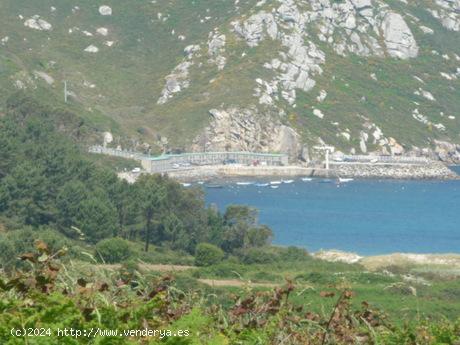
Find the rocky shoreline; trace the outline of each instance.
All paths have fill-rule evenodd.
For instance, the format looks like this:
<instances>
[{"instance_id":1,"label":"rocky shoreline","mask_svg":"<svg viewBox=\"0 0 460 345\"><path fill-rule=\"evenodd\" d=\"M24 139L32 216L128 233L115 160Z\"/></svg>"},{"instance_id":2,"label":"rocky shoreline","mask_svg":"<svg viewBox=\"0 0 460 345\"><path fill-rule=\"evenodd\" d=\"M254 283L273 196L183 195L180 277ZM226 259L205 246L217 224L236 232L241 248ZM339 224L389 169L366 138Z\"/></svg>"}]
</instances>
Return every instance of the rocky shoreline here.
<instances>
[{"instance_id":1,"label":"rocky shoreline","mask_svg":"<svg viewBox=\"0 0 460 345\"><path fill-rule=\"evenodd\" d=\"M208 166L196 167L186 170L171 171L166 174L171 177L180 180L187 181L201 179L221 178L256 177L295 177L304 176L333 178L338 177L361 178L402 179L426 179L449 180L460 179L460 176L443 164L438 162L432 162L424 165L404 164L334 164L328 172L326 169L293 165L289 166L255 167L247 166Z\"/></svg>"},{"instance_id":2,"label":"rocky shoreline","mask_svg":"<svg viewBox=\"0 0 460 345\"><path fill-rule=\"evenodd\" d=\"M227 165L199 166L165 172L165 174L172 178L182 182L190 182L202 180L212 180L226 178L238 178L257 177L264 178L275 177L279 178L286 177L309 177L328 178L345 177L349 178L370 179L374 178L383 179L406 179L421 180L425 179L440 180L459 180L460 176L443 164L434 161L427 164L420 165L410 164L368 164L350 163L332 164L329 171L323 168L308 167L299 165L281 166L257 166ZM124 172L119 174L119 177L127 180L133 183L140 173Z\"/></svg>"},{"instance_id":3,"label":"rocky shoreline","mask_svg":"<svg viewBox=\"0 0 460 345\"><path fill-rule=\"evenodd\" d=\"M433 161L427 164L420 165L410 164L361 164L357 163L353 164L334 164L333 166L338 175L342 177L365 178L378 178L401 179L440 179L444 180L459 179L460 176L443 164L442 163Z\"/></svg>"},{"instance_id":4,"label":"rocky shoreline","mask_svg":"<svg viewBox=\"0 0 460 345\"><path fill-rule=\"evenodd\" d=\"M396 253L381 255L361 256L355 253L348 252L337 250L322 250L312 254L315 258L331 262L343 262L352 264L355 263L361 264L371 271L382 269L389 266L399 266L403 267L412 266L432 266L433 268L442 269L451 268L460 269L460 254L453 253L439 254L428 254L406 253Z\"/></svg>"}]
</instances>

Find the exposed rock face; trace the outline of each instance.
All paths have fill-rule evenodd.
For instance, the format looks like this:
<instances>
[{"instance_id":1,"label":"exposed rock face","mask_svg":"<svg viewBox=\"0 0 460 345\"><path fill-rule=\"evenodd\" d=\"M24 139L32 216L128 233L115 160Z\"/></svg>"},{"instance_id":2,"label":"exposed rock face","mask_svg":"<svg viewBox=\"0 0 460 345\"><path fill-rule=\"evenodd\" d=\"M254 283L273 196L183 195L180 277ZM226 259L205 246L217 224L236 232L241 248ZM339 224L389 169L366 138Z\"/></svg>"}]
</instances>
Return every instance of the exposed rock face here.
<instances>
[{"instance_id":1,"label":"exposed rock face","mask_svg":"<svg viewBox=\"0 0 460 345\"><path fill-rule=\"evenodd\" d=\"M97 28L96 32L101 35L103 36L107 36L108 34L108 29L104 27L100 27L98 28Z\"/></svg>"},{"instance_id":2,"label":"exposed rock face","mask_svg":"<svg viewBox=\"0 0 460 345\"><path fill-rule=\"evenodd\" d=\"M445 141L440 141L436 140L434 141L435 147L434 152L439 160L444 161L442 162L458 164L460 163L460 145L453 144Z\"/></svg>"},{"instance_id":3,"label":"exposed rock face","mask_svg":"<svg viewBox=\"0 0 460 345\"><path fill-rule=\"evenodd\" d=\"M390 56L404 59L413 58L418 55L418 46L409 28L401 15L391 12L384 17L382 24L382 29L387 49Z\"/></svg>"},{"instance_id":4,"label":"exposed rock face","mask_svg":"<svg viewBox=\"0 0 460 345\"><path fill-rule=\"evenodd\" d=\"M249 47L256 47L265 39L277 40L287 49L274 54L272 59L263 65L276 72L277 76L270 81L265 81L273 93L266 92L258 86L255 92L260 104L272 104L282 98L295 108L298 89L307 93L316 85L315 76L322 73L322 66L326 61L326 56L311 39L308 33L317 32L319 40L331 45L336 53L343 56L352 53L364 56L374 55L383 57L385 48L390 57L405 59L416 57L418 53L418 47L413 35L402 16L389 10L388 6L379 1L363 0L346 0L339 2L332 2L328 0L309 0L309 6L304 6L303 2L292 0L281 0L279 7L268 13L264 9L245 20L232 22L233 29L236 34L245 40ZM382 40L386 43L383 48L378 41ZM379 35L383 31L383 38Z\"/></svg>"},{"instance_id":5,"label":"exposed rock face","mask_svg":"<svg viewBox=\"0 0 460 345\"><path fill-rule=\"evenodd\" d=\"M313 111L313 115L317 116L318 118L323 119L324 117L324 115L322 111L318 109L314 109Z\"/></svg>"},{"instance_id":6,"label":"exposed rock face","mask_svg":"<svg viewBox=\"0 0 460 345\"><path fill-rule=\"evenodd\" d=\"M34 75L44 80L47 84L51 85L54 84L55 81L54 78L44 72L40 71L34 71Z\"/></svg>"},{"instance_id":7,"label":"exposed rock face","mask_svg":"<svg viewBox=\"0 0 460 345\"><path fill-rule=\"evenodd\" d=\"M388 141L388 144L390 148L390 153L393 155L402 155L404 152L405 151L402 145L399 144L394 138L390 137Z\"/></svg>"},{"instance_id":8,"label":"exposed rock face","mask_svg":"<svg viewBox=\"0 0 460 345\"><path fill-rule=\"evenodd\" d=\"M113 136L111 132L104 132L103 135L103 146L106 147L106 145L111 143L112 141L113 143Z\"/></svg>"},{"instance_id":9,"label":"exposed rock face","mask_svg":"<svg viewBox=\"0 0 460 345\"><path fill-rule=\"evenodd\" d=\"M288 154L292 160L303 159L308 159L308 152L305 152L305 148L301 146L299 134L292 128L282 124L258 113L255 108L240 109L236 107L225 109L211 109L209 112L212 117L211 123L200 136L195 139L193 147L193 151L241 151L264 152L279 152Z\"/></svg>"},{"instance_id":10,"label":"exposed rock face","mask_svg":"<svg viewBox=\"0 0 460 345\"><path fill-rule=\"evenodd\" d=\"M250 47L254 47L258 45L265 37L266 34L272 39L277 38L278 28L273 15L262 10L261 12L250 17L248 20L241 24L238 22L233 23L235 32L244 38Z\"/></svg>"},{"instance_id":11,"label":"exposed rock face","mask_svg":"<svg viewBox=\"0 0 460 345\"><path fill-rule=\"evenodd\" d=\"M104 16L108 16L112 15L112 8L106 5L103 5L99 7L99 13Z\"/></svg>"},{"instance_id":12,"label":"exposed rock face","mask_svg":"<svg viewBox=\"0 0 460 345\"><path fill-rule=\"evenodd\" d=\"M225 51L226 36L224 34L220 34L216 29L215 31L209 34L208 47L209 63L217 65L218 70L222 70L225 66L226 62L226 58L222 55Z\"/></svg>"},{"instance_id":13,"label":"exposed rock face","mask_svg":"<svg viewBox=\"0 0 460 345\"><path fill-rule=\"evenodd\" d=\"M161 94L160 98L158 99L157 104L164 104L177 93L178 93L184 89L189 87L190 83L189 76L189 69L193 64L193 58L199 54L200 49L201 49L199 45L190 45L184 48L184 53L185 57L183 61L178 65L174 69L169 75L165 77L166 82Z\"/></svg>"},{"instance_id":14,"label":"exposed rock face","mask_svg":"<svg viewBox=\"0 0 460 345\"><path fill-rule=\"evenodd\" d=\"M93 45L91 45L87 47L83 50L86 52L93 53L97 53L99 50L99 48Z\"/></svg>"},{"instance_id":15,"label":"exposed rock face","mask_svg":"<svg viewBox=\"0 0 460 345\"><path fill-rule=\"evenodd\" d=\"M429 8L428 11L436 18L440 21L443 26L449 30L456 31L460 31L460 0L435 0L434 3L439 6L433 8Z\"/></svg>"},{"instance_id":16,"label":"exposed rock face","mask_svg":"<svg viewBox=\"0 0 460 345\"><path fill-rule=\"evenodd\" d=\"M162 104L166 103L168 99L173 97L174 94L179 92L183 89L188 88L190 84L188 77L189 73L189 68L192 63L188 61L184 61L176 67L170 75L166 76L166 83L161 96L157 102L158 104Z\"/></svg>"},{"instance_id":17,"label":"exposed rock face","mask_svg":"<svg viewBox=\"0 0 460 345\"><path fill-rule=\"evenodd\" d=\"M34 15L33 17L28 19L24 22L24 26L37 30L44 31L48 31L52 29L52 25L43 19L41 19L39 15Z\"/></svg>"},{"instance_id":18,"label":"exposed rock face","mask_svg":"<svg viewBox=\"0 0 460 345\"><path fill-rule=\"evenodd\" d=\"M192 55L197 52L201 49L199 45L190 45L186 47L185 46L184 53L188 60L189 59L194 56Z\"/></svg>"}]
</instances>

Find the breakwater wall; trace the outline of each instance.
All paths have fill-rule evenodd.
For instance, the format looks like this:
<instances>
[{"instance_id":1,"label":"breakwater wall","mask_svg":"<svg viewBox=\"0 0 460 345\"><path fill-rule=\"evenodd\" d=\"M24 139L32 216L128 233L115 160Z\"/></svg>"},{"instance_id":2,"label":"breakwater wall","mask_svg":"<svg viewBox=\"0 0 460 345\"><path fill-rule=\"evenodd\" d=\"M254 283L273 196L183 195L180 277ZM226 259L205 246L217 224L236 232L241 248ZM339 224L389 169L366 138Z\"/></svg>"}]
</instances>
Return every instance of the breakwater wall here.
<instances>
[{"instance_id":1,"label":"breakwater wall","mask_svg":"<svg viewBox=\"0 0 460 345\"><path fill-rule=\"evenodd\" d=\"M340 177L367 178L378 178L401 179L459 179L458 175L443 164L438 162L433 161L425 164L366 164L352 163L332 164L331 167Z\"/></svg>"},{"instance_id":2,"label":"breakwater wall","mask_svg":"<svg viewBox=\"0 0 460 345\"><path fill-rule=\"evenodd\" d=\"M458 175L443 164L438 162L432 162L424 164L369 164L351 163L331 164L331 169L327 170L321 167L283 166L261 167L223 165L225 166L209 166L195 167L185 170L169 171L168 176L181 180L189 180L206 179L228 177L297 177L301 176L324 177L380 178L395 179L459 179Z\"/></svg>"}]
</instances>

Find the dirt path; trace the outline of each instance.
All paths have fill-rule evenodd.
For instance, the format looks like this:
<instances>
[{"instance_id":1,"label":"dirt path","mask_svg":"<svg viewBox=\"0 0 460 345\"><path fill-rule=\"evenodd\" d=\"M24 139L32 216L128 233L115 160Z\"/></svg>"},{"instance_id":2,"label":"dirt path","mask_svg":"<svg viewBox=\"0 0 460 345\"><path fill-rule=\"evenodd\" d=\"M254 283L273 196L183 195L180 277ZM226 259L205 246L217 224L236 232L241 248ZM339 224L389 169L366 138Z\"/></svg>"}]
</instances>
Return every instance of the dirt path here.
<instances>
[{"instance_id":1,"label":"dirt path","mask_svg":"<svg viewBox=\"0 0 460 345\"><path fill-rule=\"evenodd\" d=\"M179 265L157 264L140 264L139 267L142 270L161 272L179 272L197 268L194 266ZM98 265L100 268L112 270L121 268L121 264L107 264L103 265Z\"/></svg>"},{"instance_id":2,"label":"dirt path","mask_svg":"<svg viewBox=\"0 0 460 345\"><path fill-rule=\"evenodd\" d=\"M280 286L280 284L272 283L256 283L245 281L233 279L220 280L208 279L198 279L198 281L207 285L214 287L241 287L245 286L254 287L260 287L271 288Z\"/></svg>"},{"instance_id":3,"label":"dirt path","mask_svg":"<svg viewBox=\"0 0 460 345\"><path fill-rule=\"evenodd\" d=\"M252 288L257 287L272 288L280 286L282 284L270 283L256 283L248 281L233 279L198 279L199 282L213 287L242 287L247 286ZM141 270L150 271L169 273L174 272L179 272L198 268L194 266L178 265L154 264L139 264ZM116 270L121 268L120 264L107 264L103 265L98 265L101 269Z\"/></svg>"}]
</instances>

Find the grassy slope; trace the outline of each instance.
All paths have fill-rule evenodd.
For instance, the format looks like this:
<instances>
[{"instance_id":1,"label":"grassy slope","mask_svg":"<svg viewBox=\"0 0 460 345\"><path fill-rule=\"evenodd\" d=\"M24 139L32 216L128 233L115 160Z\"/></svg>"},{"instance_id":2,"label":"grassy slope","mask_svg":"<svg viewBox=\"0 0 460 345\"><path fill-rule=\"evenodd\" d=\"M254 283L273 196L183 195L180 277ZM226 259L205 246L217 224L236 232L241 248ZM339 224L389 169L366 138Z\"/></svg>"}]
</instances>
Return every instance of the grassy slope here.
<instances>
[{"instance_id":1,"label":"grassy slope","mask_svg":"<svg viewBox=\"0 0 460 345\"><path fill-rule=\"evenodd\" d=\"M72 14L75 1L64 0L59 2L48 0L38 2L25 0L11 1L1 3L0 19L4 25L1 35L9 35L9 42L0 52L0 82L4 90L12 90L12 81L31 74L35 70L44 71L55 79L56 83L50 87L40 80L34 80L40 87L49 88L54 95L62 95L62 80L68 80L70 90L76 93L77 97L73 102L83 105L89 117L98 112L116 120L128 134L132 134L142 126L154 132L174 124L182 129L197 122L194 116L185 116L183 111L167 111L155 105L164 84L164 78L182 59L184 46L207 39L208 31L233 16L233 4L227 1L162 1L154 4L149 1L138 1L134 4L118 1L105 1L113 10L113 16L101 16L98 12L98 4L87 0L78 2L79 10ZM36 13L53 25L53 30L48 32L33 30L22 25L25 20ZM95 35L89 38L81 32L68 33L68 29L76 27L91 32ZM98 46L100 50L97 54L90 54L83 51L90 43ZM109 34L106 38L94 33L99 26L109 28ZM83 86L84 81L95 84L96 88L92 89ZM102 43L107 40L116 42L111 48ZM158 13L170 18L164 22L158 19ZM186 41L181 41L176 37L181 34L186 36ZM205 16L212 16L210 20L200 23ZM51 6L58 8L54 13L49 10ZM52 68L50 61L57 62ZM21 13L24 20L18 18ZM0 96L5 97L7 91Z\"/></svg>"},{"instance_id":2,"label":"grassy slope","mask_svg":"<svg viewBox=\"0 0 460 345\"><path fill-rule=\"evenodd\" d=\"M32 78L45 99L62 98L62 80L68 80L70 89L78 96L70 102L81 114L100 128L135 136L146 133L143 139L152 143L156 141L156 134L167 136L172 146L185 146L202 129L209 119L208 109L222 105L246 105L258 103L252 95L256 77L269 78L271 73L261 65L272 58L279 47L271 41L266 41L257 48L250 48L229 31L229 22L252 10L255 1L244 2L237 12L232 1L197 0L193 1L139 1L127 3L117 0L105 1L113 10L113 16L100 16L97 10L99 4L86 0L77 2L81 10L71 13L75 3L69 0L55 1L6 0L0 4L0 19L3 24L1 36L9 35L9 42L0 49L0 85L4 91L0 99L8 94L14 80ZM363 120L355 114L364 115L381 127L384 133L408 144L427 146L431 138L449 138L460 142L460 93L457 81L448 81L440 76L439 71L452 73L459 64L453 57L453 53L460 55L458 33L448 32L418 4L411 3L407 6L397 0L387 0L391 7L400 12L410 12L422 20L418 24L406 18L421 48L419 58L407 61L350 56L346 58L337 57L327 46L319 45L328 54L323 75L316 78L317 86L309 93L298 92L298 105L295 110L284 103L289 120L304 136L307 141L319 136L331 143L344 148L356 147ZM222 73L208 63L206 54L200 59L204 67L191 69L191 86L165 105L156 104L164 83L164 77L183 59L183 47L201 42L203 49L209 32L217 27L227 35L226 53L227 65ZM54 26L51 32L43 32L26 28L18 17L19 13L27 18L37 13ZM441 122L449 128L445 134L421 124L412 118L411 113L415 106L434 123ZM44 71L57 80L52 87L32 76L34 70ZM412 93L419 87L431 91L437 100L433 103ZM338 131L350 128L353 140L349 143L335 135ZM329 91L324 103L318 105L315 99L320 89ZM327 115L322 121L312 115L312 106L320 108ZM92 32L95 36L89 37L80 32L68 33L68 29L75 27ZM100 50L97 54L84 53L84 48L91 44L98 46ZM427 25L435 30L435 35L423 34L418 25ZM109 29L109 35L105 37L95 34L95 29L102 26ZM432 54L431 50L450 54L451 61ZM456 121L438 115L442 110L446 115L457 115ZM105 40L116 41L111 48L103 44ZM414 74L426 81L425 86L414 79ZM96 84L94 89L82 85L85 81ZM170 18L164 22L158 19L158 13ZM369 73L375 73L380 81L372 80ZM184 42L176 37L181 34L187 36ZM339 129L332 125L335 120L340 123ZM51 6L58 8L54 13L49 10ZM367 98L366 102L359 101L363 95ZM208 15L211 19L200 23Z\"/></svg>"},{"instance_id":3,"label":"grassy slope","mask_svg":"<svg viewBox=\"0 0 460 345\"><path fill-rule=\"evenodd\" d=\"M320 291L335 291L345 288L351 288L355 293L354 302L358 308L362 301L366 301L376 308L383 310L393 318L402 321L421 316L456 318L460 312L460 302L458 293L460 286L460 282L455 279L441 279L435 276L426 281L431 285L426 285L403 281L402 275L389 276L379 272L371 273L360 266L337 263L329 263L324 261L312 259L306 262L282 263L251 265L223 264L208 268L203 268L196 271L182 273L178 276L201 278L224 279L241 279L254 282L272 282L283 283L285 278L292 279L298 287L294 299L300 303L308 306L318 312L329 312L335 300L326 300L318 295ZM214 288L210 291L217 293L224 304L229 292L244 291L245 288ZM415 287L416 296L407 290L409 286ZM392 284L401 284L403 288L392 287Z\"/></svg>"},{"instance_id":4,"label":"grassy slope","mask_svg":"<svg viewBox=\"0 0 460 345\"><path fill-rule=\"evenodd\" d=\"M357 309L364 300L374 308L381 310L389 315L390 319L401 323L418 318L431 317L435 319L456 319L460 313L460 281L453 275L448 276L439 274L427 266L410 267L406 265L387 267L393 274L383 270L370 271L357 264L333 263L308 257L298 261L283 260L262 264L240 264L234 258L212 266L191 269L183 271L175 269L172 273L177 282L179 289L185 292L195 291L207 297L207 303L218 302L225 306L232 305L232 294L247 294L251 289L243 282L285 284L287 278L297 287L292 297L298 305L304 305L310 310L328 315L336 298L326 299L320 296L321 291L338 292L343 289L351 289L355 294L353 302ZM130 260L131 266L133 262L148 263L140 269L141 276L156 275L164 275L166 271L155 271L155 264L193 265L193 258L189 255L161 247L152 247L149 253L142 252L142 242L132 242L132 249L137 257ZM81 247L72 246L74 255L79 258L73 265L86 274L98 275L100 270L109 267L96 265L87 257L77 254ZM242 287L212 287L200 283L197 279L230 280L242 280ZM409 274L418 281L408 281L403 278ZM91 253L93 249L88 247L84 250ZM264 290L272 288L252 288L258 290ZM275 246L267 251L277 251ZM77 261L83 259L88 262ZM109 270L115 270L114 266Z\"/></svg>"}]
</instances>

